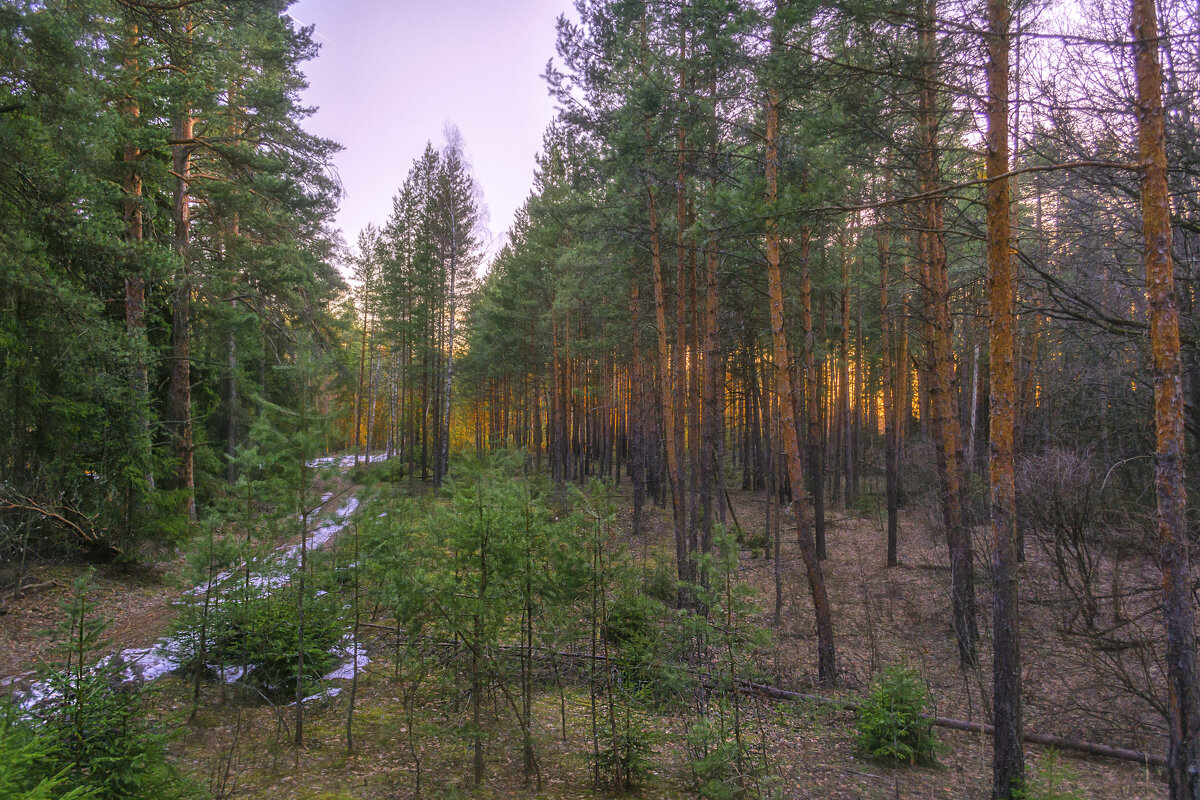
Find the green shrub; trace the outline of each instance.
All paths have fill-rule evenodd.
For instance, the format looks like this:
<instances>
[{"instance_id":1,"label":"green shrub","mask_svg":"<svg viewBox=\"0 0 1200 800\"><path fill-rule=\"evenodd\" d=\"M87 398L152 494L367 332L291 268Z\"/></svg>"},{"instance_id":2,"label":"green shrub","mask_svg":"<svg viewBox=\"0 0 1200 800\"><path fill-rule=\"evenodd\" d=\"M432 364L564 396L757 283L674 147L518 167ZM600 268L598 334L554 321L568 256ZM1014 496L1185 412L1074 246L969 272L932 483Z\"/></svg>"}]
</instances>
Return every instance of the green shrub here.
<instances>
[{"instance_id":1,"label":"green shrub","mask_svg":"<svg viewBox=\"0 0 1200 800\"><path fill-rule=\"evenodd\" d=\"M210 609L206 625L199 609L179 622L172 640L175 646L175 656L188 670L201 669L207 671L210 665L225 670L246 666L248 671L240 680L267 694L286 696L294 693L300 640L300 622L297 587L289 585L264 595L238 598L225 598L218 607ZM316 681L336 664L338 658L330 652L342 638L344 626L333 593L320 596L310 585L306 590L304 617L304 683ZM204 666L200 666L201 625L205 628Z\"/></svg>"},{"instance_id":2,"label":"green shrub","mask_svg":"<svg viewBox=\"0 0 1200 800\"><path fill-rule=\"evenodd\" d=\"M739 745L727 724L729 708L721 700L715 709L721 713L698 719L688 731L686 741L696 792L703 800L728 800L760 796L758 784L753 773L754 760L744 744Z\"/></svg>"},{"instance_id":3,"label":"green shrub","mask_svg":"<svg viewBox=\"0 0 1200 800\"><path fill-rule=\"evenodd\" d=\"M55 765L61 765L60 750L55 739L44 730L37 730L19 716L13 707L5 703L0 710L0 796L9 800L81 800L94 797L96 792L80 787L69 789L67 783L67 767L63 766L55 772Z\"/></svg>"},{"instance_id":4,"label":"green shrub","mask_svg":"<svg viewBox=\"0 0 1200 800\"><path fill-rule=\"evenodd\" d=\"M750 552L752 558L758 558L760 553L766 555L769 542L765 533L760 530L751 534L747 534L739 536L738 541L742 543Z\"/></svg>"},{"instance_id":5,"label":"green shrub","mask_svg":"<svg viewBox=\"0 0 1200 800\"><path fill-rule=\"evenodd\" d=\"M655 564L653 568L646 569L643 578L643 586L642 590L645 595L659 601L669 607L676 602L678 595L678 584L673 566L667 563L660 562Z\"/></svg>"},{"instance_id":6,"label":"green shrub","mask_svg":"<svg viewBox=\"0 0 1200 800\"><path fill-rule=\"evenodd\" d=\"M856 515L869 518L876 517L881 513L884 498L880 495L872 492L865 491L859 493L855 499L851 509Z\"/></svg>"},{"instance_id":7,"label":"green shrub","mask_svg":"<svg viewBox=\"0 0 1200 800\"><path fill-rule=\"evenodd\" d=\"M193 780L179 774L167 758L167 736L160 725L148 720L139 685L127 679L125 662L119 657L100 658L100 653L110 647L103 637L107 623L98 617L88 596L90 573L76 581L74 594L63 603L64 619L58 627L60 642L56 650L65 668L51 669L45 676L48 700L30 710L31 719L8 723L16 755L9 755L10 765L20 762L22 748L43 752L38 765L52 786L32 789L29 798L87 797L99 800L125 800L129 798L157 798L163 800L182 800L201 797L205 794ZM37 725L34 741L18 730L26 723ZM62 778L61 788L79 790L77 794L59 794L53 782ZM11 772L26 782L35 776L20 776L19 768Z\"/></svg>"},{"instance_id":8,"label":"green shrub","mask_svg":"<svg viewBox=\"0 0 1200 800\"><path fill-rule=\"evenodd\" d=\"M618 645L633 644L650 636L653 628L653 623L662 614L662 605L654 599L641 594L630 592L624 592L614 597L608 609L605 636L609 643Z\"/></svg>"},{"instance_id":9,"label":"green shrub","mask_svg":"<svg viewBox=\"0 0 1200 800\"><path fill-rule=\"evenodd\" d=\"M932 729L932 721L925 715L928 704L928 692L917 670L904 665L889 665L875 680L869 697L858 709L857 741L861 750L873 758L889 761L927 764L936 762L937 741Z\"/></svg>"},{"instance_id":10,"label":"green shrub","mask_svg":"<svg viewBox=\"0 0 1200 800\"><path fill-rule=\"evenodd\" d=\"M264 691L275 691L290 694L295 692L297 658L300 650L300 620L297 588L288 586L267 598L258 598L235 610L231 623L218 640L219 650L226 654L228 664L249 664L248 674L243 678ZM330 652L342 637L342 624L332 595L316 596L312 593L306 598L303 629L304 681L316 681L336 664L337 658Z\"/></svg>"},{"instance_id":11,"label":"green shrub","mask_svg":"<svg viewBox=\"0 0 1200 800\"><path fill-rule=\"evenodd\" d=\"M653 746L657 737L644 724L643 720L626 706L623 712L623 720L615 736L600 737L602 746L599 752L600 773L606 788L610 790L622 789L628 791L640 787L651 773Z\"/></svg>"}]
</instances>

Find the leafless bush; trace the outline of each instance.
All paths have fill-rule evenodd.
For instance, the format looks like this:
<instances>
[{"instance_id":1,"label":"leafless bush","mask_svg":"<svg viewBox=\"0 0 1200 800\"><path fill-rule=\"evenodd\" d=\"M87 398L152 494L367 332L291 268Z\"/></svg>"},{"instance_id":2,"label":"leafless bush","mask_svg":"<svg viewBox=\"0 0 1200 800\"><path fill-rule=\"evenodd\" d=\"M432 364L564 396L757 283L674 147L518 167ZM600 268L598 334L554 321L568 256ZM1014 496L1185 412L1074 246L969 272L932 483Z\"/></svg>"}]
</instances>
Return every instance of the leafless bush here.
<instances>
[{"instance_id":1,"label":"leafless bush","mask_svg":"<svg viewBox=\"0 0 1200 800\"><path fill-rule=\"evenodd\" d=\"M1147 710L1164 711L1161 701L1162 667L1158 636L1158 592L1153 573L1153 553L1148 539L1153 527L1145 509L1106 479L1112 472L1087 450L1052 449L1022 458L1017 465L1018 524L1028 549L1027 573L1036 584L1029 589L1048 588L1060 620L1060 632L1074 662L1091 674L1088 715L1110 717L1114 731L1150 733L1157 728ZM1097 717L1092 724L1104 724Z\"/></svg>"},{"instance_id":2,"label":"leafless bush","mask_svg":"<svg viewBox=\"0 0 1200 800\"><path fill-rule=\"evenodd\" d=\"M929 543L941 546L945 541L945 530L942 512L935 451L933 444L926 440L915 439L905 444L901 456L901 478L904 494L904 505L908 508L916 530L924 533L928 538Z\"/></svg>"},{"instance_id":3,"label":"leafless bush","mask_svg":"<svg viewBox=\"0 0 1200 800\"><path fill-rule=\"evenodd\" d=\"M1080 619L1088 631L1095 630L1100 609L1099 586L1105 548L1104 523L1099 512L1101 478L1089 452L1051 448L1040 454L1022 458L1017 467L1018 525L1027 543L1033 543L1043 551L1053 566L1059 585L1073 602L1067 628Z\"/></svg>"}]
</instances>

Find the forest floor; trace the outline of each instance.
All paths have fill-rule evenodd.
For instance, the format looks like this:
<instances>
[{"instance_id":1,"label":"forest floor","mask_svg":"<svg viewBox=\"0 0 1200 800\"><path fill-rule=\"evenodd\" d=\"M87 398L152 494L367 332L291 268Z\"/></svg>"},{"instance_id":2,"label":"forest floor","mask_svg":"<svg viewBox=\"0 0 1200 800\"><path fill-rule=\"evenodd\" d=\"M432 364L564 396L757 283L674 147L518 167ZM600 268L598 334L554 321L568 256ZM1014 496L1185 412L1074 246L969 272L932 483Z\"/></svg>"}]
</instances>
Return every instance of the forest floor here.
<instances>
[{"instance_id":1,"label":"forest floor","mask_svg":"<svg viewBox=\"0 0 1200 800\"><path fill-rule=\"evenodd\" d=\"M223 686L211 688L197 720L182 727L171 748L182 765L227 797L334 799L415 797L418 754L422 797L592 797L586 684L562 695L549 685L535 704L535 744L544 784L541 792L524 779L519 741L499 699L488 739L485 787L469 789L470 755L459 737L455 686L433 690L410 730L403 694L392 678L391 635L378 629L363 640L373 660L360 677L354 721L354 753L345 752L346 694L307 704L306 743L300 752L289 744L290 710L247 702ZM762 623L774 633L768 669L778 687L857 699L866 693L872 673L884 664L905 661L925 676L938 716L985 720L990 670L987 575L977 551L982 670L960 671L947 611L949 578L945 548L918 512L902 517L899 568L885 569L885 542L879 517L830 514L828 574L842 683L836 692L815 687L816 641L806 583L793 532L784 524L781 565L784 603L780 625L773 625L773 562L743 547L738 576L759 590ZM745 709L757 738L766 743L780 795L795 798L987 798L991 785L991 742L988 737L939 729L942 750L935 767L891 766L864 759L854 746L854 713L826 706L747 699ZM1110 688L1113 680L1076 657L1050 599L1055 589L1040 560L1031 557L1022 587L1027 730L1160 751L1144 708ZM96 572L93 597L111 624L107 634L117 648L148 647L166 632L184 581L182 563L170 562L134 572L106 566ZM49 639L37 634L59 620L58 604L85 563L33 563L25 581L50 584L29 596L5 602L0 620L0 691L21 685L48 654ZM1053 771L1065 796L1107 798L1165 798L1165 786L1153 772L1131 763L1052 753L1033 745L1026 747L1032 773ZM666 715L645 722L664 735L654 754L654 774L635 796L654 798L692 797L681 720ZM670 551L670 511L648 507L645 538L628 541L637 558L662 561ZM158 681L152 702L160 713L182 721L191 689L181 678ZM734 491L730 495L739 525L748 533L763 531L763 495ZM628 527L628 505L622 508L622 524Z\"/></svg>"}]
</instances>

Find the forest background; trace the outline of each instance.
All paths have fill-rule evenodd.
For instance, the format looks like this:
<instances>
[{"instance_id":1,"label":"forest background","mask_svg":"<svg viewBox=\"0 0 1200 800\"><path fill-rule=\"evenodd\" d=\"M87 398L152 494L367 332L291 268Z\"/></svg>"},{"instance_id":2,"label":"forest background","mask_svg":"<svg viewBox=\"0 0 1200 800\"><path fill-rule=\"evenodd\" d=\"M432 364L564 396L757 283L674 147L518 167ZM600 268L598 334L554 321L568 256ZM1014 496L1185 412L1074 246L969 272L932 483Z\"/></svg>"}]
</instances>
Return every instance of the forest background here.
<instances>
[{"instance_id":1,"label":"forest background","mask_svg":"<svg viewBox=\"0 0 1200 800\"><path fill-rule=\"evenodd\" d=\"M1200 797L1192 525L1186 497L1199 471L1196 154L1200 16L1186 3L989 4L585 2L558 23L557 50L544 75L560 112L545 134L531 193L486 269L481 197L456 129L416 156L386 215L346 252L330 226L340 188L329 166L337 144L305 132L302 66L318 49L280 2L91 0L69 3L16 2L0 11L0 298L0 546L21 580L27 561L77 552L136 563L194 539L268 463L306 464L325 452L349 452L353 467L382 454L393 492L454 491L456 464L515 447L525 470L563 486L602 478L628 502L628 535L668 546L674 610L709 620L724 531L735 528L772 560L773 622L787 605L811 619L811 683L834 688L842 678L827 568L838 522L859 514L880 519L886 569L905 560L904 528L925 531L939 543L948 576L941 589L954 655L995 725L994 795L1009 798L1024 784L1019 576L1050 582L1058 626L1114 696L1089 699L1081 717L1118 707L1093 733L1157 753L1172 797ZM762 531L741 530L732 493L762 498ZM782 563L783 522L795 534L797 561ZM655 507L667 510L669 537L651 537ZM786 570L802 576L807 591L785 594ZM306 496L300 467L287 491Z\"/></svg>"}]
</instances>

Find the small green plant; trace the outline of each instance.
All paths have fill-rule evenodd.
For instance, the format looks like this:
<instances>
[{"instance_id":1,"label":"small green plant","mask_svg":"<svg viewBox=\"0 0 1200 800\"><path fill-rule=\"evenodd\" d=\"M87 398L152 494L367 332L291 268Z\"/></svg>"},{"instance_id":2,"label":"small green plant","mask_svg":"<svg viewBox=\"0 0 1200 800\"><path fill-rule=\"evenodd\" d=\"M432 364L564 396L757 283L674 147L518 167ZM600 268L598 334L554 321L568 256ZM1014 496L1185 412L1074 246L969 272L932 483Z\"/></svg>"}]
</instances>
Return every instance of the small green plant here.
<instances>
[{"instance_id":1,"label":"small green plant","mask_svg":"<svg viewBox=\"0 0 1200 800\"><path fill-rule=\"evenodd\" d=\"M769 542L768 538L762 531L740 537L746 549L750 551L751 557L758 558L760 553L765 555Z\"/></svg>"},{"instance_id":2,"label":"small green plant","mask_svg":"<svg viewBox=\"0 0 1200 800\"><path fill-rule=\"evenodd\" d=\"M103 639L107 623L97 614L89 596L90 573L76 581L72 596L63 604L64 618L59 627L58 666L45 676L48 702L34 706L29 712L38 725L37 737L48 737L53 746L46 748L40 765L52 782L63 777L62 789L79 789L78 794L59 794L55 785L29 797L92 797L102 800L149 797L165 800L188 800L205 795L195 782L179 773L167 759L166 745L169 736L147 719L139 686L128 678L125 662L119 657L100 658L110 644ZM40 749L42 744L25 745Z\"/></svg>"},{"instance_id":3,"label":"small green plant","mask_svg":"<svg viewBox=\"0 0 1200 800\"><path fill-rule=\"evenodd\" d=\"M242 681L266 693L282 696L294 693L299 645L298 587L289 585L275 590L269 595L256 596L257 588L251 587L249 596L229 597L219 606L209 612L207 621L195 614L181 620L172 639L175 657L188 669L199 669L206 674L211 667L221 671L246 667ZM333 595L320 593L310 586L306 589L304 631L305 682L315 681L335 665L337 658L331 652L343 635L344 625ZM200 640L198 629L201 624L206 624L205 665L198 664L200 653L194 649Z\"/></svg>"},{"instance_id":4,"label":"small green plant","mask_svg":"<svg viewBox=\"0 0 1200 800\"><path fill-rule=\"evenodd\" d=\"M882 497L878 494L870 492L862 492L856 497L851 509L856 515L868 518L878 517L883 506Z\"/></svg>"},{"instance_id":5,"label":"small green plant","mask_svg":"<svg viewBox=\"0 0 1200 800\"><path fill-rule=\"evenodd\" d=\"M747 749L733 738L725 723L728 717L726 713L718 713L712 716L700 718L689 729L686 740L695 787L698 795L706 800L732 800L739 797L757 795L751 789L747 767L750 767ZM726 704L722 701L717 703L717 712L727 711Z\"/></svg>"},{"instance_id":6,"label":"small green plant","mask_svg":"<svg viewBox=\"0 0 1200 800\"><path fill-rule=\"evenodd\" d=\"M1062 762L1060 753L1051 747L1039 761L1033 778L1028 778L1023 786L1013 794L1014 800L1084 800L1085 796L1081 790L1073 788L1069 785L1078 779L1078 775Z\"/></svg>"},{"instance_id":7,"label":"small green plant","mask_svg":"<svg viewBox=\"0 0 1200 800\"><path fill-rule=\"evenodd\" d=\"M929 694L917 670L902 664L894 664L885 668L874 681L870 696L858 709L857 742L861 750L874 759L914 764L928 764L936 762L937 741L932 729L932 722L926 715Z\"/></svg>"},{"instance_id":8,"label":"small green plant","mask_svg":"<svg viewBox=\"0 0 1200 800\"><path fill-rule=\"evenodd\" d=\"M53 766L61 764L61 751L53 736L36 729L20 716L11 705L4 703L0 708L0 796L12 800L82 800L95 797L95 791L80 787L70 789L67 783L68 766L62 766L56 773Z\"/></svg>"},{"instance_id":9,"label":"small green plant","mask_svg":"<svg viewBox=\"0 0 1200 800\"><path fill-rule=\"evenodd\" d=\"M629 791L642 786L651 773L653 749L657 736L646 725L640 715L634 713L627 704L617 714L620 719L609 737L605 739L599 753L599 766L602 783L609 791Z\"/></svg>"},{"instance_id":10,"label":"small green plant","mask_svg":"<svg viewBox=\"0 0 1200 800\"><path fill-rule=\"evenodd\" d=\"M605 637L610 644L621 645L637 642L651 635L654 621L662 615L663 610L662 605L652 598L633 592L621 592L613 598L607 612Z\"/></svg>"},{"instance_id":11,"label":"small green plant","mask_svg":"<svg viewBox=\"0 0 1200 800\"><path fill-rule=\"evenodd\" d=\"M644 571L642 582L642 592L645 596L655 599L667 606L673 605L678 597L678 584L673 566L664 562L656 562L653 567L647 567Z\"/></svg>"}]
</instances>

